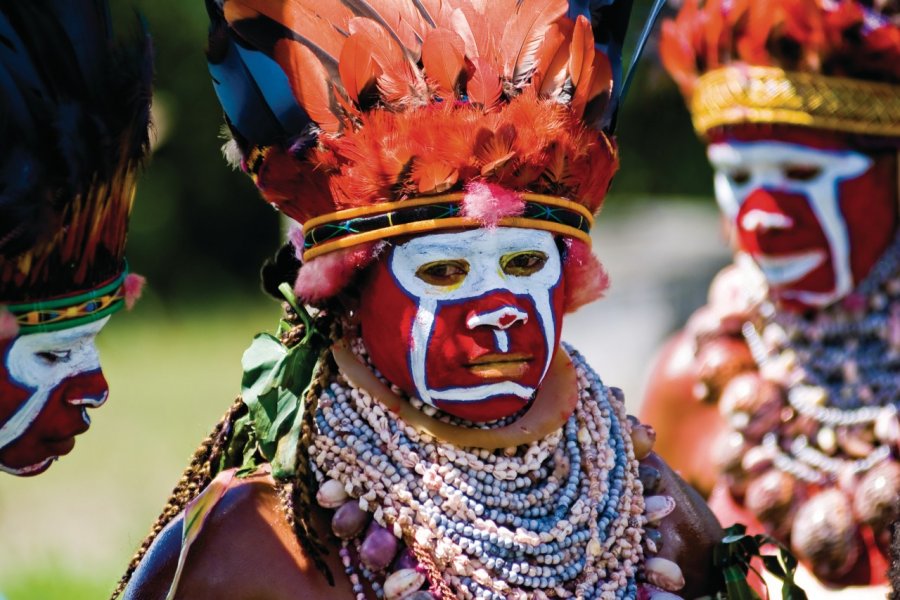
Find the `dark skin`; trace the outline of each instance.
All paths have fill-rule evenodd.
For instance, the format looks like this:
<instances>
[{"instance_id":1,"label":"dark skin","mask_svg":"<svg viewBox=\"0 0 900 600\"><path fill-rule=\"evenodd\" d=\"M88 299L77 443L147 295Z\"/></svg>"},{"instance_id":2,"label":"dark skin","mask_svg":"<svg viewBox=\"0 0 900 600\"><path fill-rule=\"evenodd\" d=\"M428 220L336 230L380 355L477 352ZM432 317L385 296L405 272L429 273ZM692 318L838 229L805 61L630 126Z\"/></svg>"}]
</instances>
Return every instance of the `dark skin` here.
<instances>
[{"instance_id":1,"label":"dark skin","mask_svg":"<svg viewBox=\"0 0 900 600\"><path fill-rule=\"evenodd\" d=\"M339 541L331 534L324 513L314 515L315 528L328 545L329 553L325 559L335 577L335 587L331 587L300 546L284 514L274 488L274 481L268 474L258 474L245 479L235 480L216 507L190 551L175 599L215 598L219 600L294 600L298 598L323 599L353 598L351 586L338 557ZM665 539L658 555L681 565L687 584L681 592L687 599L710 593L717 580L710 562L712 548L722 535L719 525L698 494L665 465L657 455L651 453L642 463L659 469L662 476L656 493L675 497L677 509L658 524ZM123 597L127 600L164 600L174 575L181 545L182 515L167 526L154 542L135 573Z\"/></svg>"}]
</instances>

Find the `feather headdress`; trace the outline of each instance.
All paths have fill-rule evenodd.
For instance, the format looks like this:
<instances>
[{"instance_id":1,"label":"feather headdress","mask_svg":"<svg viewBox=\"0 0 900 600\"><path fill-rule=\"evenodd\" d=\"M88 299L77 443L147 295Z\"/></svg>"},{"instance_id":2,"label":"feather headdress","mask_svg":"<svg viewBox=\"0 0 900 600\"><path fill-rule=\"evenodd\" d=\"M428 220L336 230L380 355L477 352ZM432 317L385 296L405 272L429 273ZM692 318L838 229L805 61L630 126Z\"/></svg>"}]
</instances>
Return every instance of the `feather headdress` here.
<instances>
[{"instance_id":1,"label":"feather headdress","mask_svg":"<svg viewBox=\"0 0 900 600\"><path fill-rule=\"evenodd\" d=\"M664 22L660 49L664 64L689 101L697 131L703 134L717 126L745 123L767 123L804 126L849 133L900 138L900 6L896 1L878 2L863 0L686 0L675 20Z\"/></svg>"},{"instance_id":2,"label":"feather headdress","mask_svg":"<svg viewBox=\"0 0 900 600\"><path fill-rule=\"evenodd\" d=\"M149 38L144 31L134 42L117 43L112 36L108 4L105 0L31 0L27 2L0 1L0 131L5 142L0 153L0 302L11 312L23 332L59 329L99 319L125 304L136 288L133 276L126 284L124 247L135 182L135 171L147 151L152 65Z\"/></svg>"},{"instance_id":3,"label":"feather headdress","mask_svg":"<svg viewBox=\"0 0 900 600\"><path fill-rule=\"evenodd\" d=\"M631 5L630 0L341 0L206 0L211 19L208 56L213 82L238 149L242 168L250 174L266 200L303 225L302 255L306 263L322 255L370 244L391 236L442 228L484 226L473 190L496 185L516 195L514 203L507 202L498 223L549 230L585 241L594 213L598 212L619 160L611 129L622 86L621 49Z\"/></svg>"}]
</instances>

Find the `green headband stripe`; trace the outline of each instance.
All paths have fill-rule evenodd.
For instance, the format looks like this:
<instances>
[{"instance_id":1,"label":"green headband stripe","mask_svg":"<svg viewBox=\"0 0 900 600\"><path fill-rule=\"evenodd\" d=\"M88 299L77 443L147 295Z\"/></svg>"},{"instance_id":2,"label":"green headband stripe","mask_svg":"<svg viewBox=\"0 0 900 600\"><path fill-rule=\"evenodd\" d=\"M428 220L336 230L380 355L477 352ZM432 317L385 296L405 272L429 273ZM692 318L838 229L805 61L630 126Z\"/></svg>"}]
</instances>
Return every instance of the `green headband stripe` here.
<instances>
[{"instance_id":1,"label":"green headband stripe","mask_svg":"<svg viewBox=\"0 0 900 600\"><path fill-rule=\"evenodd\" d=\"M124 299L120 292L129 271L127 264L121 274L109 283L101 287L71 296L36 302L7 305L6 309L16 317L22 317L34 313L61 312L71 308L83 305L90 305L91 301L107 299L111 296L116 296L107 304L100 303L95 307L87 306L83 311L66 318L53 317L46 322L29 323L19 320L19 329L21 333L33 333L57 331L75 327L99 320L121 309L124 305Z\"/></svg>"}]
</instances>

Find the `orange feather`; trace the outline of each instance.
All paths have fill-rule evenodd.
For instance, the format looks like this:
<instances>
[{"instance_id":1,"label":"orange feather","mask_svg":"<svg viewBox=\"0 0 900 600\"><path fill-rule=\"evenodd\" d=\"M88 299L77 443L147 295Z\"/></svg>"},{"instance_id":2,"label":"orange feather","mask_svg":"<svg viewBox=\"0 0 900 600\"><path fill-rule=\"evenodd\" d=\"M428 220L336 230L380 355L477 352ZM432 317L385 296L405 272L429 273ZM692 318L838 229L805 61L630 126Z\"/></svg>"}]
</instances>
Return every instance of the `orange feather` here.
<instances>
[{"instance_id":1,"label":"orange feather","mask_svg":"<svg viewBox=\"0 0 900 600\"><path fill-rule=\"evenodd\" d=\"M502 91L499 73L488 60L479 57L472 60L474 72L467 82L467 94L470 101L483 106L486 112L495 108L499 103Z\"/></svg>"},{"instance_id":2,"label":"orange feather","mask_svg":"<svg viewBox=\"0 0 900 600\"><path fill-rule=\"evenodd\" d=\"M452 11L450 19L450 28L460 36L464 43L466 56L471 59L479 56L479 51L471 27L465 14L461 9L457 8Z\"/></svg>"},{"instance_id":3,"label":"orange feather","mask_svg":"<svg viewBox=\"0 0 900 600\"><path fill-rule=\"evenodd\" d=\"M383 26L392 37L410 51L413 57L417 57L420 51L421 43L425 33L429 27L421 14L409 0L343 0L345 4L351 7L357 15L371 19Z\"/></svg>"},{"instance_id":4,"label":"orange feather","mask_svg":"<svg viewBox=\"0 0 900 600\"><path fill-rule=\"evenodd\" d=\"M448 99L453 96L459 77L465 66L465 46L461 37L456 32L440 28L429 31L425 38L422 48L422 62L425 70L425 74L437 83L440 91Z\"/></svg>"},{"instance_id":5,"label":"orange feather","mask_svg":"<svg viewBox=\"0 0 900 600\"><path fill-rule=\"evenodd\" d=\"M454 167L438 159L423 161L414 161L410 176L418 194L436 194L444 192L453 187L458 181L459 173Z\"/></svg>"},{"instance_id":6,"label":"orange feather","mask_svg":"<svg viewBox=\"0 0 900 600\"><path fill-rule=\"evenodd\" d=\"M669 20L662 23L659 52L664 66L679 86L683 94L689 97L698 78L696 59L695 53L686 36L682 34L676 22Z\"/></svg>"},{"instance_id":7,"label":"orange feather","mask_svg":"<svg viewBox=\"0 0 900 600\"><path fill-rule=\"evenodd\" d=\"M382 73L382 69L376 64L366 37L358 33L348 36L340 54L339 71L341 82L348 96L358 104L360 95L370 86L374 84L377 77Z\"/></svg>"},{"instance_id":8,"label":"orange feather","mask_svg":"<svg viewBox=\"0 0 900 600\"><path fill-rule=\"evenodd\" d=\"M503 75L508 80L518 81L533 71L537 52L543 44L545 35L552 24L566 14L568 7L568 0L523 0L503 31L500 43L500 52L502 57Z\"/></svg>"},{"instance_id":9,"label":"orange feather","mask_svg":"<svg viewBox=\"0 0 900 600\"><path fill-rule=\"evenodd\" d=\"M314 51L319 57L334 65L337 64L341 49L346 36L339 31L329 22L297 2L285 2L281 0L225 0L225 15L230 24L234 23L229 17L229 4L233 9L251 9L282 25L297 35L302 43Z\"/></svg>"},{"instance_id":10,"label":"orange feather","mask_svg":"<svg viewBox=\"0 0 900 600\"><path fill-rule=\"evenodd\" d=\"M493 172L503 166L515 156L516 152L513 146L516 136L516 128L511 124L506 124L496 131L482 129L477 136L477 145L475 151L475 156L480 164L482 176L488 176Z\"/></svg>"},{"instance_id":11,"label":"orange feather","mask_svg":"<svg viewBox=\"0 0 900 600\"><path fill-rule=\"evenodd\" d=\"M538 68L540 78L538 90L541 97L556 97L563 87L568 77L569 44L574 26L573 22L565 20L555 25L559 28L559 35L554 34L552 27L548 35L548 41L546 47L542 50L542 54ZM552 46L556 45L555 51Z\"/></svg>"},{"instance_id":12,"label":"orange feather","mask_svg":"<svg viewBox=\"0 0 900 600\"><path fill-rule=\"evenodd\" d=\"M569 72L575 89L571 104L571 108L574 114L580 117L583 113L589 99L589 95L593 86L594 66L594 55L595 51L592 30L589 22L583 15L579 15L576 22L570 47Z\"/></svg>"},{"instance_id":13,"label":"orange feather","mask_svg":"<svg viewBox=\"0 0 900 600\"><path fill-rule=\"evenodd\" d=\"M304 109L323 131L336 134L341 128L341 123L334 110L328 83L330 79L325 68L311 50L301 43L294 40L280 39L274 44L274 57L288 77L294 96Z\"/></svg>"}]
</instances>

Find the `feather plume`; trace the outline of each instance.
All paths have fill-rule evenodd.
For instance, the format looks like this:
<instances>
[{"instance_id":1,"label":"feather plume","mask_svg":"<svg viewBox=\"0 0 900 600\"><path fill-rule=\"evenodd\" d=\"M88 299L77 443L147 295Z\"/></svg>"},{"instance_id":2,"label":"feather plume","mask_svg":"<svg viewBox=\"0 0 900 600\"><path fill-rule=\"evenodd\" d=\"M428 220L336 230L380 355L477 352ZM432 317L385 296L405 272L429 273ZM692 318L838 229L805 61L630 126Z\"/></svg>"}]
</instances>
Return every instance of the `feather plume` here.
<instances>
[{"instance_id":1,"label":"feather plume","mask_svg":"<svg viewBox=\"0 0 900 600\"><path fill-rule=\"evenodd\" d=\"M568 69L572 83L575 87L575 92L573 96L571 106L575 115L580 117L583 113L589 98L589 94L593 86L594 44L590 23L585 17L579 15L576 21L571 43Z\"/></svg>"},{"instance_id":2,"label":"feather plume","mask_svg":"<svg viewBox=\"0 0 900 600\"><path fill-rule=\"evenodd\" d=\"M499 103L502 91L502 87L499 74L491 62L483 58L479 57L473 60L474 72L467 82L466 92L470 101L483 107L486 112L495 108Z\"/></svg>"},{"instance_id":3,"label":"feather plume","mask_svg":"<svg viewBox=\"0 0 900 600\"><path fill-rule=\"evenodd\" d=\"M421 44L429 26L420 11L407 0L343 0L357 15L368 18L382 26L393 39L409 51L414 60L418 60Z\"/></svg>"},{"instance_id":4,"label":"feather plume","mask_svg":"<svg viewBox=\"0 0 900 600\"><path fill-rule=\"evenodd\" d=\"M454 32L443 28L432 29L426 36L422 48L422 60L426 75L432 79L438 85L438 89L442 96L452 99L459 78L465 66L465 46L461 37Z\"/></svg>"},{"instance_id":5,"label":"feather plume","mask_svg":"<svg viewBox=\"0 0 900 600\"><path fill-rule=\"evenodd\" d=\"M309 48L297 41L286 39L279 39L274 46L274 57L287 75L295 97L303 108L323 131L333 133L340 131L342 125L337 115L328 82L329 78L324 67Z\"/></svg>"},{"instance_id":6,"label":"feather plume","mask_svg":"<svg viewBox=\"0 0 900 600\"><path fill-rule=\"evenodd\" d=\"M152 63L150 41L139 20L133 38L119 41L112 36L108 5L104 0L48 0L44 2L3 2L0 10L0 133L6 142L0 160L0 256L18 259L0 261L0 301L26 301L84 289L121 272L127 221L133 195L134 173L147 152ZM79 264L77 269L59 267L71 263Z\"/></svg>"},{"instance_id":7,"label":"feather plume","mask_svg":"<svg viewBox=\"0 0 900 600\"><path fill-rule=\"evenodd\" d=\"M379 65L375 62L373 54L367 42L367 38L363 35L357 33L349 36L346 41L340 55L339 70L342 84L350 99L359 104L361 95L374 84L376 79L383 72Z\"/></svg>"},{"instance_id":8,"label":"feather plume","mask_svg":"<svg viewBox=\"0 0 900 600\"><path fill-rule=\"evenodd\" d=\"M523 0L518 6L511 20L503 31L500 43L500 52L503 59L503 76L519 87L534 70L535 56L545 41L545 35L553 23L566 14L568 7L568 0Z\"/></svg>"},{"instance_id":9,"label":"feather plume","mask_svg":"<svg viewBox=\"0 0 900 600\"><path fill-rule=\"evenodd\" d=\"M319 59L336 66L346 34L338 30L333 24L298 2L285 2L281 0L224 0L224 15L229 24L252 41L259 42L262 36L256 35L248 26L251 22L267 19L282 26L292 34L292 38L305 44Z\"/></svg>"}]
</instances>

